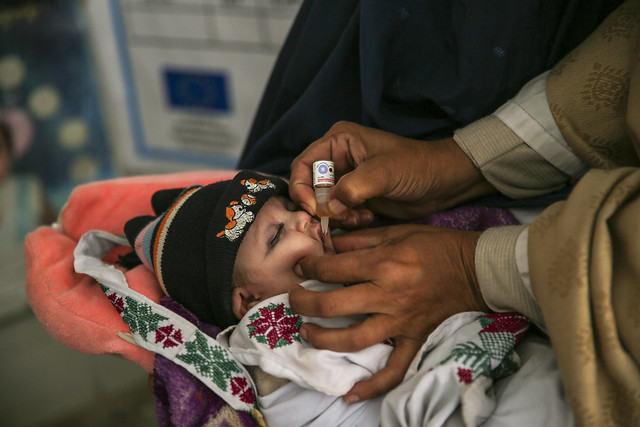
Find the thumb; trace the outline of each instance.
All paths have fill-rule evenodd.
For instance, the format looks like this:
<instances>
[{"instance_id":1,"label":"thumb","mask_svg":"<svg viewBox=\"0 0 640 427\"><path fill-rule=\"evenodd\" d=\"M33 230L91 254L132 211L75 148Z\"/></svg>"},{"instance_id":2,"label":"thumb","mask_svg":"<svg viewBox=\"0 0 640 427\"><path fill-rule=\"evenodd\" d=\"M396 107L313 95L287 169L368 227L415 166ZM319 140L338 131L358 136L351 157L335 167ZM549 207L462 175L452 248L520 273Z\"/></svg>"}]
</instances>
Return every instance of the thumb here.
<instances>
[{"instance_id":1,"label":"thumb","mask_svg":"<svg viewBox=\"0 0 640 427\"><path fill-rule=\"evenodd\" d=\"M342 213L348 207L352 207L360 205L370 199L378 197L384 196L388 193L389 179L389 175L384 167L380 163L374 159L369 159L352 170L340 178L336 184L330 196L330 208L334 214ZM333 200L339 201L345 208L340 207L338 211L334 210L334 206L338 206Z\"/></svg>"}]
</instances>

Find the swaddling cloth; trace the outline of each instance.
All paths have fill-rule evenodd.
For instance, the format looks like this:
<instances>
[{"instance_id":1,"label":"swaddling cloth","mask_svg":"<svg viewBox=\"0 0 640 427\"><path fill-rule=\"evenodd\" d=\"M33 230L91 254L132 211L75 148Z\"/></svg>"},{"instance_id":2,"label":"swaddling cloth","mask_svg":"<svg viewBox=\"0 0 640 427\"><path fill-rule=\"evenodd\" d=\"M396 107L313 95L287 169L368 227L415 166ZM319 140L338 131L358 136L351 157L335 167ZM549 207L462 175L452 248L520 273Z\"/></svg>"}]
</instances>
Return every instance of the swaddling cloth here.
<instances>
[{"instance_id":1,"label":"swaddling cloth","mask_svg":"<svg viewBox=\"0 0 640 427\"><path fill-rule=\"evenodd\" d=\"M221 333L217 338L222 345L228 348L237 360L246 365L256 365L275 377L289 379L302 387L316 390L331 396L341 396L347 393L355 383L371 376L385 366L393 347L387 344L378 344L357 352L343 353L315 348L300 336L299 331L303 323L308 321L326 327L346 327L361 318L357 317L346 317L331 319L311 318L294 313L290 307L287 294L281 294L264 301L252 308L235 327L231 327ZM318 291L326 291L342 285L332 285L309 279L301 285L307 289Z\"/></svg>"}]
</instances>

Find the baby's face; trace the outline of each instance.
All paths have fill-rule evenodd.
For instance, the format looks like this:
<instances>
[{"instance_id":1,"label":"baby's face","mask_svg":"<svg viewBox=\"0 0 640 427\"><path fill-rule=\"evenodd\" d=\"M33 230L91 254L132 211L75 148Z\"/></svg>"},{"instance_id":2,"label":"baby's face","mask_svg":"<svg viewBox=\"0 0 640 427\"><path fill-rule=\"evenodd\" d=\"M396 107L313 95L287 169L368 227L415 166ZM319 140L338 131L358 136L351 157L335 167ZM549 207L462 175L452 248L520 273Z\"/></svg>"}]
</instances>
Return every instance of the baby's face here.
<instances>
[{"instance_id":1,"label":"baby's face","mask_svg":"<svg viewBox=\"0 0 640 427\"><path fill-rule=\"evenodd\" d=\"M294 267L302 258L312 255L323 255L325 250L319 221L284 197L273 197L266 202L259 212L255 220L247 232L238 251L235 266L236 274L240 276L240 283L232 290L232 308L235 315L240 318L259 301L288 291L292 286L300 283L304 280L294 272Z\"/></svg>"}]
</instances>

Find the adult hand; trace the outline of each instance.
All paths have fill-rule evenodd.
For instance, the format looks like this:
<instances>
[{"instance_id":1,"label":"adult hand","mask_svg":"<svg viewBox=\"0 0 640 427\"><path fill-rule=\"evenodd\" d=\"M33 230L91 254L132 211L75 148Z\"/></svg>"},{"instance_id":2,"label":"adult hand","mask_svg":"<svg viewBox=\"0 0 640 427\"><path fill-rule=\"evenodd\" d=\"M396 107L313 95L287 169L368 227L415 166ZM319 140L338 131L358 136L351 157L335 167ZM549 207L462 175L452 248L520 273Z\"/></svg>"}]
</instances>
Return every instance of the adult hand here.
<instances>
[{"instance_id":1,"label":"adult hand","mask_svg":"<svg viewBox=\"0 0 640 427\"><path fill-rule=\"evenodd\" d=\"M373 218L371 211L399 219L412 219L452 207L460 203L495 191L452 138L434 141L423 141L403 137L379 130L348 122L339 122L334 125L324 137L314 142L291 163L290 194L293 201L299 204L311 214L317 213L312 183L312 163L318 160L330 160L334 162L337 182L330 195L329 206L338 225L359 225L369 223ZM361 208L366 201L366 209Z\"/></svg>"},{"instance_id":2,"label":"adult hand","mask_svg":"<svg viewBox=\"0 0 640 427\"><path fill-rule=\"evenodd\" d=\"M334 245L339 254L305 258L298 264L305 277L336 283L355 283L347 287L323 293L308 291L300 287L290 291L290 302L294 311L308 316L331 317L360 314L368 314L364 321L343 329L327 329L307 323L302 326L301 333L315 347L347 352L356 351L393 337L396 346L385 368L370 378L355 385L344 397L347 402L376 397L401 382L413 358L428 336L442 321L459 312L475 310L489 311L478 289L474 261L475 249L480 233L419 225L400 225L391 227L363 230L335 237Z\"/></svg>"}]
</instances>

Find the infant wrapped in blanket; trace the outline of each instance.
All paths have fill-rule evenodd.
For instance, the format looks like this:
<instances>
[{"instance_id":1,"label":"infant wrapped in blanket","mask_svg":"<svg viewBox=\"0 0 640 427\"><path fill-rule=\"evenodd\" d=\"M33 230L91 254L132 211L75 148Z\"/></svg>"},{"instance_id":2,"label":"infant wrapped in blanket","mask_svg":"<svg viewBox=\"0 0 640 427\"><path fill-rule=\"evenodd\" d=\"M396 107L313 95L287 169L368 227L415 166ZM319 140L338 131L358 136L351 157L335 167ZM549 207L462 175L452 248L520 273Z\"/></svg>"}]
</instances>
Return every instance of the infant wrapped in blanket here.
<instances>
[{"instance_id":1,"label":"infant wrapped in blanket","mask_svg":"<svg viewBox=\"0 0 640 427\"><path fill-rule=\"evenodd\" d=\"M309 321L330 327L344 327L359 319L308 319L293 312L288 304L287 289L300 283L309 289L324 290L337 286L311 281L304 282L293 270L298 260L307 255L320 255L330 250L323 240L318 221L294 206L286 197L287 184L278 178L262 176L244 171L229 181L157 193L152 202L157 216L132 219L124 229L143 263L155 273L164 291L202 319L228 328L216 340L228 353L227 358L249 366L257 366L265 374L287 380L274 390L257 391L259 406L269 425L316 425L441 424L452 417L462 417L468 425L502 417L501 413L510 414L521 403L544 399L556 421L570 421L570 412L562 400L557 376L538 377L538 385L555 385L543 394L531 382L529 366L522 379L533 392L520 392L517 398L501 399L498 404L486 394L494 380L514 372L519 367L519 358L512 350L528 329L528 321L522 315L466 313L448 319L428 339L402 385L386 396L349 405L340 398L358 381L369 377L383 367L392 350L391 343L382 343L359 352L347 354L314 349L299 336L301 322ZM526 353L552 364L551 350L540 340L532 336L522 345ZM526 410L516 413L519 421L527 418ZM503 387L517 378L517 373Z\"/></svg>"}]
</instances>

